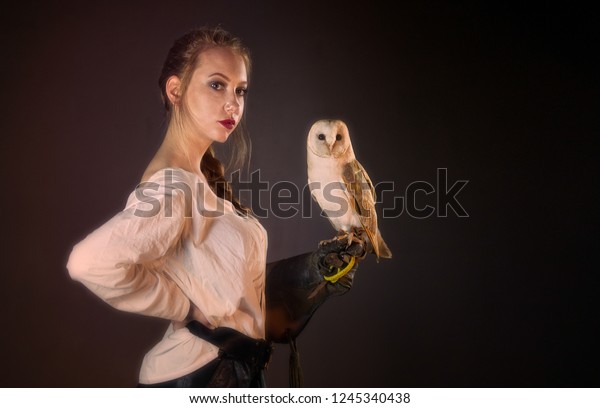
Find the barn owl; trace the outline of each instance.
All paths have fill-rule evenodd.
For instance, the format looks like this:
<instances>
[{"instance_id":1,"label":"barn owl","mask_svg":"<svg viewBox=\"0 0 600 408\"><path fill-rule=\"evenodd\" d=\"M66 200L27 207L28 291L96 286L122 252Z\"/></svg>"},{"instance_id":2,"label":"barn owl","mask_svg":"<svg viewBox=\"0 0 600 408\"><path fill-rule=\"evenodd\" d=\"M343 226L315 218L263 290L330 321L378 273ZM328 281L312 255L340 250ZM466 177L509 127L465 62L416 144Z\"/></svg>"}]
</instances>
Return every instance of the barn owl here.
<instances>
[{"instance_id":1,"label":"barn owl","mask_svg":"<svg viewBox=\"0 0 600 408\"><path fill-rule=\"evenodd\" d=\"M360 242L361 229L365 233L368 241L367 247L379 258L391 258L391 252L384 241L378 228L377 217L375 206L376 197L374 187L366 171L356 159L352 146L348 128L342 120L319 120L312 125L309 131L307 139L307 151L308 181L312 197L316 200L338 233L338 238L349 236L349 242L356 240Z\"/></svg>"}]
</instances>

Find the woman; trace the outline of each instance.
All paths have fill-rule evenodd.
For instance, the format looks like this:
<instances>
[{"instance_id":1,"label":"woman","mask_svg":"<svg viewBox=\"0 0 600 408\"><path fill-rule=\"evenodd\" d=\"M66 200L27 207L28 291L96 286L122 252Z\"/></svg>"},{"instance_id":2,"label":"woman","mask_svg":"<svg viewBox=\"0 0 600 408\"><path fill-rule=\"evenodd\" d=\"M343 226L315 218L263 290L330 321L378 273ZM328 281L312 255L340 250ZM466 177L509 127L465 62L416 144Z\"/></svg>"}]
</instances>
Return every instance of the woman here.
<instances>
[{"instance_id":1,"label":"woman","mask_svg":"<svg viewBox=\"0 0 600 408\"><path fill-rule=\"evenodd\" d=\"M164 141L142 176L142 181L131 194L124 209L74 247L67 265L71 277L81 282L110 305L121 310L167 319L172 322L161 341L145 355L140 372L139 386L264 386L262 371L268 361L271 341L292 343L319 305L332 294L344 293L350 288L355 268L352 256L361 253L362 247L336 240L320 245L317 251L266 265L267 236L262 226L237 199L225 179L223 167L214 155L211 146L213 142L225 143L238 126L244 113L250 66L249 52L238 39L220 28L203 28L190 31L174 43L164 64L159 83L169 121ZM236 152L244 153L244 144Z\"/></svg>"}]
</instances>

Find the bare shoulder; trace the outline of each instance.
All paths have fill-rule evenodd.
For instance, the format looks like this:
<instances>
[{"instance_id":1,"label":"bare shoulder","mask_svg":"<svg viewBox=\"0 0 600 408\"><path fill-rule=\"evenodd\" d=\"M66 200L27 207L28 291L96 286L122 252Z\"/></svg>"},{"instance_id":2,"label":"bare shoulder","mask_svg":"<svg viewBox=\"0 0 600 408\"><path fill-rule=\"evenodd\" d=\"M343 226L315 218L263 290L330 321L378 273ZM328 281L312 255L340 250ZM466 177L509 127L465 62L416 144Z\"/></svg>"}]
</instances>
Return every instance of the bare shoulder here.
<instances>
[{"instance_id":1,"label":"bare shoulder","mask_svg":"<svg viewBox=\"0 0 600 408\"><path fill-rule=\"evenodd\" d=\"M160 165L155 165L149 166L144 172L140 181L140 184L152 181L153 182L164 183L168 184L175 183L184 183L190 186L197 181L195 176L187 170L172 165L164 164Z\"/></svg>"},{"instance_id":2,"label":"bare shoulder","mask_svg":"<svg viewBox=\"0 0 600 408\"><path fill-rule=\"evenodd\" d=\"M155 169L153 168L147 168L143 174L141 178L140 183L143 183L148 181L151 177L154 174L161 169L157 168Z\"/></svg>"},{"instance_id":3,"label":"bare shoulder","mask_svg":"<svg viewBox=\"0 0 600 408\"><path fill-rule=\"evenodd\" d=\"M141 178L140 183L142 183L148 181L151 177L153 175L159 171L165 168L170 167L168 163L161 160L152 160L147 167L144 172Z\"/></svg>"}]
</instances>

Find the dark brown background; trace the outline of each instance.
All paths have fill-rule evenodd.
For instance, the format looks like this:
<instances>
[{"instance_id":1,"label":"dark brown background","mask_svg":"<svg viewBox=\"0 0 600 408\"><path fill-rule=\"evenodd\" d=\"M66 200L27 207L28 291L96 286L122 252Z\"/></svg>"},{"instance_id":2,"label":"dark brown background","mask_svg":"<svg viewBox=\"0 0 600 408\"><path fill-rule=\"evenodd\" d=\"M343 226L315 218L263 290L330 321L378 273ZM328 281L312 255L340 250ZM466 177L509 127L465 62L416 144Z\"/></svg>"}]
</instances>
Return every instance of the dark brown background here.
<instances>
[{"instance_id":1,"label":"dark brown background","mask_svg":"<svg viewBox=\"0 0 600 408\"><path fill-rule=\"evenodd\" d=\"M346 2L146 1L120 2L21 2L2 12L1 174L3 183L2 286L1 387L134 387L143 354L161 337L167 322L120 312L109 307L67 276L65 263L73 245L120 209L161 141L163 120L156 79L167 51L175 38L194 26L219 23L244 39L252 49L255 65L248 110L248 126L254 148L250 169L260 169L263 180L306 184L304 135L312 121L324 117L343 118L350 126L356 153L375 181L394 181L397 196L413 181L436 183L436 168L447 168L449 181L470 180L458 197L470 216L416 219L407 215L381 221L381 230L395 256L392 261L366 261L360 268L351 293L325 303L299 340L307 387L478 387L599 386L597 339L591 335L598 324L598 217L594 204L597 189L593 116L597 116L596 50L592 48L592 14L578 6L486 5L456 6L425 2L400 3L396 12L374 1L351 7ZM269 261L314 249L317 242L334 234L323 217L280 219L271 214L261 221L270 234ZM270 386L286 386L287 349L280 345L268 375ZM417 205L435 205L435 199L421 195ZM392 193L385 193L380 209L393 203Z\"/></svg>"}]
</instances>

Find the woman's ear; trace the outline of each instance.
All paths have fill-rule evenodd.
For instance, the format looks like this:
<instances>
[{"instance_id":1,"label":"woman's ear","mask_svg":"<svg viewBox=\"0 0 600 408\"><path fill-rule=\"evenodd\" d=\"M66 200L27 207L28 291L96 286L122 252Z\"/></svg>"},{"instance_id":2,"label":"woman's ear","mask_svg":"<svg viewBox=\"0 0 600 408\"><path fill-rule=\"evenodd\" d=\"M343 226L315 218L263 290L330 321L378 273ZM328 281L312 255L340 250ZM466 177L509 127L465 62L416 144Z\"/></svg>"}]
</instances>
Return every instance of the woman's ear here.
<instances>
[{"instance_id":1,"label":"woman's ear","mask_svg":"<svg viewBox=\"0 0 600 408\"><path fill-rule=\"evenodd\" d=\"M181 96L181 80L177 76L173 75L167 80L166 85L166 93L172 105L176 105L180 102Z\"/></svg>"}]
</instances>

